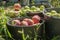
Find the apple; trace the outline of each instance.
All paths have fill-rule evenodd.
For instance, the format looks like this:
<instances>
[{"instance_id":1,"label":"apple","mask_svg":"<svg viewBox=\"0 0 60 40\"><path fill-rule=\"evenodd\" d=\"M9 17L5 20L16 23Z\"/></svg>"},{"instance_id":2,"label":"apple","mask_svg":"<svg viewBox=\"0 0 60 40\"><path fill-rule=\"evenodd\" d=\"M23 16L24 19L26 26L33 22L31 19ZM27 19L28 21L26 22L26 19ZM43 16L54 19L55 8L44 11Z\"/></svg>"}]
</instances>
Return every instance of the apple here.
<instances>
[{"instance_id":1,"label":"apple","mask_svg":"<svg viewBox=\"0 0 60 40\"><path fill-rule=\"evenodd\" d=\"M20 8L21 10L21 5L19 3L15 3L17 4L14 4L14 7L15 11L19 11Z\"/></svg>"},{"instance_id":2,"label":"apple","mask_svg":"<svg viewBox=\"0 0 60 40\"><path fill-rule=\"evenodd\" d=\"M34 22L34 24L39 23L41 19L38 15L34 15L32 18L32 19Z\"/></svg>"},{"instance_id":3,"label":"apple","mask_svg":"<svg viewBox=\"0 0 60 40\"><path fill-rule=\"evenodd\" d=\"M29 25L33 25L34 23L32 19L30 19L27 21Z\"/></svg>"},{"instance_id":4,"label":"apple","mask_svg":"<svg viewBox=\"0 0 60 40\"><path fill-rule=\"evenodd\" d=\"M45 9L44 5L41 5L40 8L41 12L42 11Z\"/></svg>"},{"instance_id":5,"label":"apple","mask_svg":"<svg viewBox=\"0 0 60 40\"><path fill-rule=\"evenodd\" d=\"M13 20L12 23L12 25L21 25L21 24L20 20Z\"/></svg>"},{"instance_id":6,"label":"apple","mask_svg":"<svg viewBox=\"0 0 60 40\"><path fill-rule=\"evenodd\" d=\"M22 23L22 25L28 26L28 23L25 21L20 22Z\"/></svg>"},{"instance_id":7,"label":"apple","mask_svg":"<svg viewBox=\"0 0 60 40\"><path fill-rule=\"evenodd\" d=\"M25 6L24 8L26 9L30 9L29 6Z\"/></svg>"},{"instance_id":8,"label":"apple","mask_svg":"<svg viewBox=\"0 0 60 40\"><path fill-rule=\"evenodd\" d=\"M34 23L32 19L25 18L24 21L26 21L29 25L33 25Z\"/></svg>"},{"instance_id":9,"label":"apple","mask_svg":"<svg viewBox=\"0 0 60 40\"><path fill-rule=\"evenodd\" d=\"M9 11L6 15L12 18L17 17L19 14L19 12L17 11L10 10L12 11Z\"/></svg>"}]
</instances>

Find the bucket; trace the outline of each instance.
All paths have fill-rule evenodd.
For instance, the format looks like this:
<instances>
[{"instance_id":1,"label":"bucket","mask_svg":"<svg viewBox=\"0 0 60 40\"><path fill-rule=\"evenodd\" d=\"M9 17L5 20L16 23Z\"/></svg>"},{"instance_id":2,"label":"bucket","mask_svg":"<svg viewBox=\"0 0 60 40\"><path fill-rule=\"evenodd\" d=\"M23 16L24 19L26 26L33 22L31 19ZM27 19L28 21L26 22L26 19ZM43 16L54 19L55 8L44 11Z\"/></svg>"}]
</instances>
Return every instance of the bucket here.
<instances>
[{"instance_id":1,"label":"bucket","mask_svg":"<svg viewBox=\"0 0 60 40\"><path fill-rule=\"evenodd\" d=\"M41 21L40 24L32 25L31 26L13 26L11 25L11 21L15 19L21 20L25 18L14 18L14 19L10 20L7 22L7 27L10 32L11 33L13 38L17 40L24 40L24 37L27 38L27 40L34 40L34 38L35 36L38 35L37 37L41 38L38 34L39 34L40 31L42 30L40 30L42 25L44 24L44 21L42 19ZM37 27L36 25L38 25ZM36 33L37 33L37 34ZM36 34L36 35L35 34Z\"/></svg>"},{"instance_id":2,"label":"bucket","mask_svg":"<svg viewBox=\"0 0 60 40\"><path fill-rule=\"evenodd\" d=\"M60 28L60 18L56 17L51 17L47 20L46 20L45 24L46 32L46 36L47 40L51 40L54 36L56 36L60 35L60 30L59 32ZM49 9L45 9L49 12L52 10L54 10L58 12L59 14L60 12L60 8L47 8Z\"/></svg>"}]
</instances>

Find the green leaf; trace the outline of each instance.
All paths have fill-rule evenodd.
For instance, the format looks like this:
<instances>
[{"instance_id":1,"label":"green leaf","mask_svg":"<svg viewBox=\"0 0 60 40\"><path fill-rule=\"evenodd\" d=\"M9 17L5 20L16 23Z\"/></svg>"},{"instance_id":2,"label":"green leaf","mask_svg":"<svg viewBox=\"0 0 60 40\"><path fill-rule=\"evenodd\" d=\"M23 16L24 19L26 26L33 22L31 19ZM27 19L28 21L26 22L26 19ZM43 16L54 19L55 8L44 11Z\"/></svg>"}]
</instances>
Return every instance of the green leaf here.
<instances>
[{"instance_id":1,"label":"green leaf","mask_svg":"<svg viewBox=\"0 0 60 40\"><path fill-rule=\"evenodd\" d=\"M52 40L60 40L60 36L59 35L54 37L53 36Z\"/></svg>"}]
</instances>

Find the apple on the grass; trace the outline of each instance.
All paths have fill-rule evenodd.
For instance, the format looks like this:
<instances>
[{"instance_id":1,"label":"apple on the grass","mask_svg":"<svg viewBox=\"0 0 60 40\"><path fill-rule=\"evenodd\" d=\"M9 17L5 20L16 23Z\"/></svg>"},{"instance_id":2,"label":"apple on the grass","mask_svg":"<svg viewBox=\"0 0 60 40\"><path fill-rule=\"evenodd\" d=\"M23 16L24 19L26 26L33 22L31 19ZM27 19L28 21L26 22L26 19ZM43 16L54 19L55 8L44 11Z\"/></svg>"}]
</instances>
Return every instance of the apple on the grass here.
<instances>
[{"instance_id":1,"label":"apple on the grass","mask_svg":"<svg viewBox=\"0 0 60 40\"><path fill-rule=\"evenodd\" d=\"M34 20L34 24L35 24L39 23L41 19L40 16L36 15L35 14L32 18L33 22Z\"/></svg>"}]
</instances>

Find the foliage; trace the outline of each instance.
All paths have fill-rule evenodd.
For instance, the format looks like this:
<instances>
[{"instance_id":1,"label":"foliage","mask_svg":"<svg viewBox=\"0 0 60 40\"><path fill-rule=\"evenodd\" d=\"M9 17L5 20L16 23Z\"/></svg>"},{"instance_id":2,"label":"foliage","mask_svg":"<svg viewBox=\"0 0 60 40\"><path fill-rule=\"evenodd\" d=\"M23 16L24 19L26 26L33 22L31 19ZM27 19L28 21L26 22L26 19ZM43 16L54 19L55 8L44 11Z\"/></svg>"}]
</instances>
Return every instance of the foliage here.
<instances>
[{"instance_id":1,"label":"foliage","mask_svg":"<svg viewBox=\"0 0 60 40\"><path fill-rule=\"evenodd\" d=\"M12 38L10 33L7 28L6 24L8 20L8 19L5 14L5 11L1 6L0 11L0 34L1 38L3 37L7 39L8 40L9 37ZM2 40L3 40L4 39L2 39Z\"/></svg>"},{"instance_id":2,"label":"foliage","mask_svg":"<svg viewBox=\"0 0 60 40\"><path fill-rule=\"evenodd\" d=\"M60 40L60 36L59 35L54 37L53 36L52 40Z\"/></svg>"},{"instance_id":3,"label":"foliage","mask_svg":"<svg viewBox=\"0 0 60 40\"><path fill-rule=\"evenodd\" d=\"M54 7L60 7L60 0L48 0L52 5Z\"/></svg>"}]
</instances>

